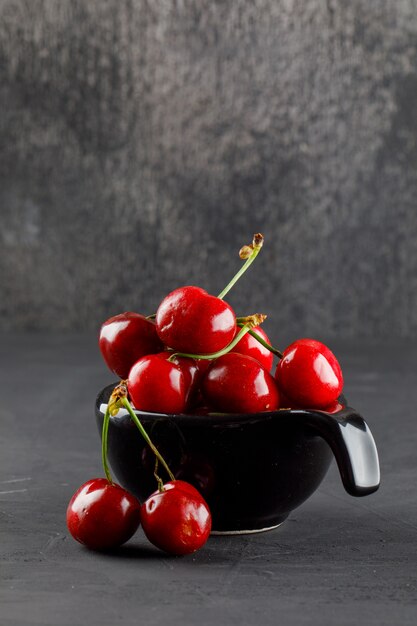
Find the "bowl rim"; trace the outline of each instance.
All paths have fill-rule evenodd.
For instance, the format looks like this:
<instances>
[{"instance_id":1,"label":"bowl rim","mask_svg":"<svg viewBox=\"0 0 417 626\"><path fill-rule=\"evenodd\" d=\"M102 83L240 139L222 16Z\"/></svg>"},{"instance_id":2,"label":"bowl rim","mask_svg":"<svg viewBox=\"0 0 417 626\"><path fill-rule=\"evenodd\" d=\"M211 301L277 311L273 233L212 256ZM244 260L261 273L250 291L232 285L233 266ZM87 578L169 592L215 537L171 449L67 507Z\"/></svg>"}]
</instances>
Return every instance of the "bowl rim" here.
<instances>
[{"instance_id":1,"label":"bowl rim","mask_svg":"<svg viewBox=\"0 0 417 626\"><path fill-rule=\"evenodd\" d=\"M356 412L352 407L348 406L344 395L339 396L339 401L343 406L341 411L331 412L321 409L309 409L305 408L289 409L280 409L273 411L267 411L255 413L229 413L219 412L203 414L193 413L194 414L179 413L181 414L144 411L134 408L134 411L141 421L166 420L185 423L191 423L197 421L201 423L204 419L204 424L218 424L235 423L237 424L283 418L287 418L291 416L322 414L330 415L337 420L343 421ZM95 403L96 411L104 418L104 413L101 408L102 400L103 396L117 385L118 381L117 382L107 385L97 394ZM116 415L110 416L110 421L115 424L124 422L129 415L125 409L121 409Z\"/></svg>"}]
</instances>

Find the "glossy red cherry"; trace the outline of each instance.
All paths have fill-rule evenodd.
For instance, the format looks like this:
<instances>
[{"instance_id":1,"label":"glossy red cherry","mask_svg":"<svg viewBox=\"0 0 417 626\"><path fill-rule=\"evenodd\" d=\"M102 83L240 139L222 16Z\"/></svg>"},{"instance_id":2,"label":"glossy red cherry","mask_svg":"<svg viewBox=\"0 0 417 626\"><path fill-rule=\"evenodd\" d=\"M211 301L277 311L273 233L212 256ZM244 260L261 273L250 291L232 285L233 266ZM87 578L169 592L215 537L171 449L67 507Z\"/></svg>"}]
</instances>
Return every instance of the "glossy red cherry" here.
<instances>
[{"instance_id":1,"label":"glossy red cherry","mask_svg":"<svg viewBox=\"0 0 417 626\"><path fill-rule=\"evenodd\" d=\"M273 353L262 345L258 340L248 333L246 333L233 349L234 352L246 355L256 359L267 371L271 370L273 362ZM253 331L259 335L263 340L270 344L270 340L264 330L260 327L254 327ZM238 327L236 333L240 331Z\"/></svg>"},{"instance_id":2,"label":"glossy red cherry","mask_svg":"<svg viewBox=\"0 0 417 626\"><path fill-rule=\"evenodd\" d=\"M143 356L163 351L163 346L157 334L155 322L135 312L125 312L110 318L101 327L99 339L99 345L103 358L110 369L119 377L125 379L134 363Z\"/></svg>"},{"instance_id":3,"label":"glossy red cherry","mask_svg":"<svg viewBox=\"0 0 417 626\"><path fill-rule=\"evenodd\" d=\"M274 379L268 371L256 360L251 357L237 353L230 352L215 360L208 369L202 383L203 394L209 405L220 411L236 413L253 413L265 411L273 411L279 408L279 392Z\"/></svg>"},{"instance_id":4,"label":"glossy red cherry","mask_svg":"<svg viewBox=\"0 0 417 626\"><path fill-rule=\"evenodd\" d=\"M227 346L233 339L236 329L236 320L235 315L230 305L218 298L209 294L201 288L192 286L187 286L176 289L163 299L157 311L156 318L156 324L158 335L164 344L174 350L185 353L198 354L208 354L217 352Z\"/></svg>"},{"instance_id":5,"label":"glossy red cherry","mask_svg":"<svg viewBox=\"0 0 417 626\"><path fill-rule=\"evenodd\" d=\"M178 363L169 362L169 353L165 352L146 356L138 360L130 370L127 382L129 394L136 409L144 411L167 413L182 413L186 410L191 374L185 375Z\"/></svg>"},{"instance_id":6,"label":"glossy red cherry","mask_svg":"<svg viewBox=\"0 0 417 626\"><path fill-rule=\"evenodd\" d=\"M175 555L182 555L194 552L205 544L211 531L211 514L207 504L198 491L190 484L180 480L165 483L163 491L156 491L142 504L141 511L142 527L149 541L162 550Z\"/></svg>"},{"instance_id":7,"label":"glossy red cherry","mask_svg":"<svg viewBox=\"0 0 417 626\"><path fill-rule=\"evenodd\" d=\"M286 348L283 353L283 357L277 365L275 376L281 391L296 405L302 407L324 409L335 402L341 393L343 386L343 378L341 368L334 354L321 342L311 339L299 339Z\"/></svg>"},{"instance_id":8,"label":"glossy red cherry","mask_svg":"<svg viewBox=\"0 0 417 626\"><path fill-rule=\"evenodd\" d=\"M90 480L81 486L72 497L68 505L66 517L68 529L74 539L92 549L101 550L119 546L127 541L136 531L140 523L140 503L135 497L118 485L111 483L105 478L96 478Z\"/></svg>"},{"instance_id":9,"label":"glossy red cherry","mask_svg":"<svg viewBox=\"0 0 417 626\"><path fill-rule=\"evenodd\" d=\"M194 406L198 396L199 390L199 384L202 377L202 371L196 360L192 358L176 356L173 361L181 370L184 376L186 395L186 409L187 411ZM166 351L165 353L167 361L171 357L172 353Z\"/></svg>"}]
</instances>

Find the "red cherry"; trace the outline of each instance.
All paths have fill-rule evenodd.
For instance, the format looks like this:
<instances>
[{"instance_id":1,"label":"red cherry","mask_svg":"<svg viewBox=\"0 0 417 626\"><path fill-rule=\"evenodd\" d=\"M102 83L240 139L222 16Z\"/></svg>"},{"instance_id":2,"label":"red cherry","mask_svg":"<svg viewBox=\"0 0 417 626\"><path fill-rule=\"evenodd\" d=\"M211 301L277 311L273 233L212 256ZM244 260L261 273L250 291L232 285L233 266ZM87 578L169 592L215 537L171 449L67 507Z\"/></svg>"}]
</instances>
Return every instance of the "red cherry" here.
<instances>
[{"instance_id":1,"label":"red cherry","mask_svg":"<svg viewBox=\"0 0 417 626\"><path fill-rule=\"evenodd\" d=\"M183 413L186 409L191 373L187 379L178 363L168 361L170 353L164 352L159 354L149 355L141 358L135 363L129 373L127 383L129 394L136 409L146 411L165 413Z\"/></svg>"},{"instance_id":2,"label":"red cherry","mask_svg":"<svg viewBox=\"0 0 417 626\"><path fill-rule=\"evenodd\" d=\"M215 360L209 368L203 380L202 386L203 394L209 405L220 411L236 413L253 413L265 411L273 411L279 408L279 393L274 379L260 363L252 357L232 352L230 352Z\"/></svg>"},{"instance_id":3,"label":"red cherry","mask_svg":"<svg viewBox=\"0 0 417 626\"><path fill-rule=\"evenodd\" d=\"M103 358L110 369L119 377L125 379L134 363L143 356L163 351L163 346L157 335L155 323L142 315L134 312L125 312L110 318L101 326L99 341L99 345Z\"/></svg>"},{"instance_id":4,"label":"red cherry","mask_svg":"<svg viewBox=\"0 0 417 626\"><path fill-rule=\"evenodd\" d=\"M337 400L343 388L343 378L341 368L334 354L321 342L311 339L299 339L286 348L280 361L277 366L275 376L281 391L295 404L301 407L325 409Z\"/></svg>"},{"instance_id":5,"label":"red cherry","mask_svg":"<svg viewBox=\"0 0 417 626\"><path fill-rule=\"evenodd\" d=\"M156 318L156 325L158 334L163 343L176 351L194 354L209 354L217 352L227 346L232 340L235 334L236 326L236 320L235 315L230 305L200 288L192 286L187 286L176 289L164 298L157 311Z\"/></svg>"},{"instance_id":6,"label":"red cherry","mask_svg":"<svg viewBox=\"0 0 417 626\"><path fill-rule=\"evenodd\" d=\"M175 356L173 361L180 369L184 376L186 395L186 409L188 410L194 406L198 396L200 381L204 372L203 368L200 364L205 361L186 357ZM168 351L159 354L159 356L168 360L172 357L173 353Z\"/></svg>"},{"instance_id":7,"label":"red cherry","mask_svg":"<svg viewBox=\"0 0 417 626\"><path fill-rule=\"evenodd\" d=\"M258 340L248 333L246 333L233 349L233 351L242 354L255 358L267 371L271 370L273 362L273 353L262 345ZM255 332L270 345L270 341L264 330L260 327L254 327L253 330ZM238 326L236 333L241 330Z\"/></svg>"},{"instance_id":8,"label":"red cherry","mask_svg":"<svg viewBox=\"0 0 417 626\"><path fill-rule=\"evenodd\" d=\"M165 483L163 491L156 491L142 504L141 511L142 527L149 541L162 550L177 555L182 555L194 552L205 544L211 531L211 514L207 504L198 491L190 484L180 480Z\"/></svg>"},{"instance_id":9,"label":"red cherry","mask_svg":"<svg viewBox=\"0 0 417 626\"><path fill-rule=\"evenodd\" d=\"M68 529L74 539L92 549L100 550L119 546L127 541L136 531L140 523L140 503L135 497L118 485L110 483L106 478L96 478L88 481L79 488L72 497L68 505L66 517Z\"/></svg>"}]
</instances>

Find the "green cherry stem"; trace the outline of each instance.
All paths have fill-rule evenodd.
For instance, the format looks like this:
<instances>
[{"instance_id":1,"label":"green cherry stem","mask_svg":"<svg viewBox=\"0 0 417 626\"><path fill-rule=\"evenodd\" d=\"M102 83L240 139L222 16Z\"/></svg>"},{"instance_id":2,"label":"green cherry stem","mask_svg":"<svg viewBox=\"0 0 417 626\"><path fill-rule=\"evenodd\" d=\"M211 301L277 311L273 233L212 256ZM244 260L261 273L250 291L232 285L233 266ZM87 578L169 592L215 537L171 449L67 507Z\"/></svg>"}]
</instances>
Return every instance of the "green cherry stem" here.
<instances>
[{"instance_id":1,"label":"green cherry stem","mask_svg":"<svg viewBox=\"0 0 417 626\"><path fill-rule=\"evenodd\" d=\"M131 405L127 397L122 397L121 402L128 412L133 421L137 427L139 431L157 458L161 463L165 469L171 480L175 481L175 477L162 456L156 447L151 440L148 434L141 423L137 416L133 410Z\"/></svg>"},{"instance_id":2,"label":"green cherry stem","mask_svg":"<svg viewBox=\"0 0 417 626\"><path fill-rule=\"evenodd\" d=\"M107 453L108 443L108 432L110 417L110 410L109 406L107 406L104 417L103 421L102 434L102 463L105 474L107 479L109 483L113 483L108 463Z\"/></svg>"},{"instance_id":3,"label":"green cherry stem","mask_svg":"<svg viewBox=\"0 0 417 626\"><path fill-rule=\"evenodd\" d=\"M232 341L226 347L219 351L214 353L208 354L198 354L184 353L176 352L171 355L168 360L172 362L177 357L185 357L198 359L209 360L215 359L226 354L233 349L240 340L250 329L250 325L248 324L243 326L239 332Z\"/></svg>"},{"instance_id":4,"label":"green cherry stem","mask_svg":"<svg viewBox=\"0 0 417 626\"><path fill-rule=\"evenodd\" d=\"M240 259L246 259L245 263L223 290L217 297L222 300L240 278L246 271L253 262L259 253L262 247L264 239L263 235L259 233L254 235L252 245L247 245L242 247L239 253Z\"/></svg>"},{"instance_id":5,"label":"green cherry stem","mask_svg":"<svg viewBox=\"0 0 417 626\"><path fill-rule=\"evenodd\" d=\"M246 321L234 338L226 347L214 353L206 354L195 354L178 352L174 352L168 359L170 362L175 361L175 357L185 357L206 360L211 360L216 359L230 352L239 342L246 333L251 331L254 326L259 326L266 317L266 315L260 314L255 314L245 318Z\"/></svg>"},{"instance_id":6,"label":"green cherry stem","mask_svg":"<svg viewBox=\"0 0 417 626\"><path fill-rule=\"evenodd\" d=\"M248 331L250 335L256 339L257 341L280 359L284 358L283 357L283 353L281 351L269 344L259 335L252 329ZM237 318L237 325L242 328L245 326L242 322L239 322L239 318Z\"/></svg>"}]
</instances>

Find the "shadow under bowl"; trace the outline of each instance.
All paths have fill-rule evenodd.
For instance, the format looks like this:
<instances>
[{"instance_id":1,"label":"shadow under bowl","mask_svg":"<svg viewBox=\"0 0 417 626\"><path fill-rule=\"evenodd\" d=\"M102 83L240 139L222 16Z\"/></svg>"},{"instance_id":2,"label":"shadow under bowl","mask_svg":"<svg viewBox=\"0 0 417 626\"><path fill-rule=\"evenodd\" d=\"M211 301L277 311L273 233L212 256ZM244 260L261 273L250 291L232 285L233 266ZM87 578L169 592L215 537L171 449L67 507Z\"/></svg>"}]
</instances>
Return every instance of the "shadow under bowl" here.
<instances>
[{"instance_id":1,"label":"shadow under bowl","mask_svg":"<svg viewBox=\"0 0 417 626\"><path fill-rule=\"evenodd\" d=\"M353 409L347 407L336 413L314 410L285 410L252 414L173 415L135 411L139 419L177 478L188 481L200 491L210 507L213 520L213 532L224 533L256 532L276 527L317 489L327 472L334 454L337 461L344 486L350 495L361 496L374 492L379 486L379 466L377 450L371 432L362 417ZM108 457L115 475L122 486L144 501L156 488L154 473L156 460L125 409L110 419L108 441ZM96 401L96 418L100 434L109 397L115 385L110 385L100 392ZM164 476L164 468L159 468L160 475Z\"/></svg>"}]
</instances>

